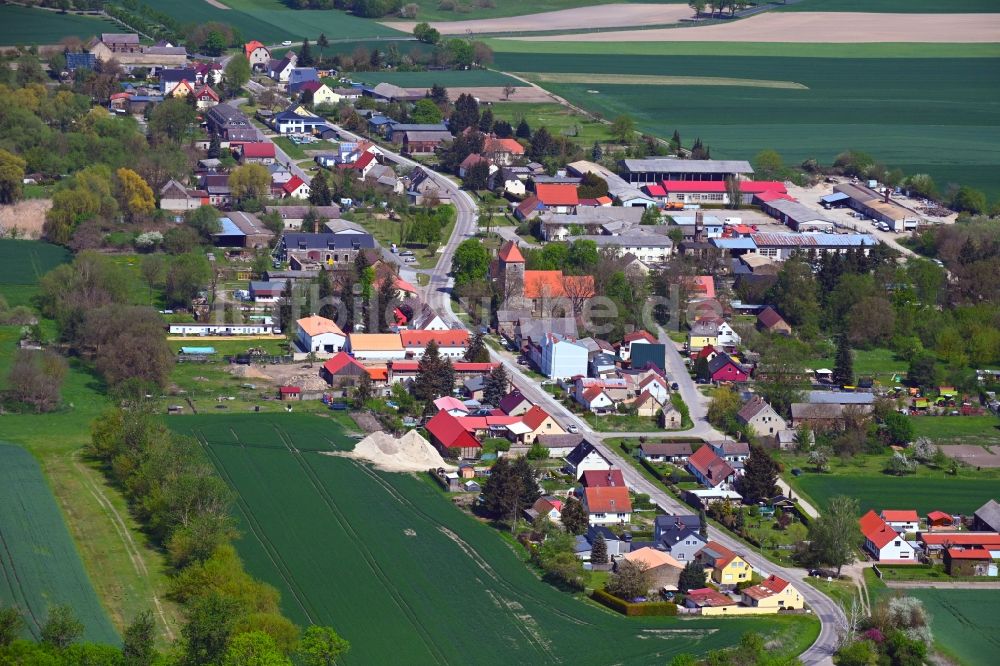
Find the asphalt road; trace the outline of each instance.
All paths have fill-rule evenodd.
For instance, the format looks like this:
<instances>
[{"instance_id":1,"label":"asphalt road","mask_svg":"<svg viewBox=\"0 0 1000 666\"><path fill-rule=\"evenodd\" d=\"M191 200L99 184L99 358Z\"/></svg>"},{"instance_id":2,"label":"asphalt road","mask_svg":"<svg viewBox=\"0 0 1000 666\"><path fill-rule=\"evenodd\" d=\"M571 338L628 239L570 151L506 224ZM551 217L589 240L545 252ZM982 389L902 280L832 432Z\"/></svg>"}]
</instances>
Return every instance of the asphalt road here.
<instances>
[{"instance_id":1,"label":"asphalt road","mask_svg":"<svg viewBox=\"0 0 1000 666\"><path fill-rule=\"evenodd\" d=\"M541 405L564 426L575 425L593 441L598 449L621 469L627 484L638 492L647 494L661 509L674 513L688 513L692 510L669 495L664 488L652 483L625 460L623 454L604 442L605 438L619 437L660 436L663 432L637 433L599 433L557 401L534 380L524 373L512 355L490 349L493 360L504 364L517 388L532 402ZM710 538L739 553L763 576L774 574L798 582L796 586L821 622L821 631L816 641L799 658L807 666L832 664L832 654L836 650L839 632L847 624L841 606L804 581L805 570L781 567L772 563L723 531L709 526ZM449 275L454 252L461 241L475 236L478 223L477 207L470 195L449 178L423 167L442 191L448 193L457 210L457 220L452 234L440 252L441 256L435 268L429 272L429 284L423 288L424 299L452 328L467 328L454 312L450 295L454 280ZM667 342L667 370L672 382L676 382L688 408L694 425L690 430L672 432L716 440L724 437L707 422L707 401L688 374L681 355L661 328L658 332L661 341ZM410 167L422 166L407 158L383 149L387 158L396 163ZM354 140L362 138L339 127L333 126L341 135ZM300 177L310 180L303 172Z\"/></svg>"}]
</instances>

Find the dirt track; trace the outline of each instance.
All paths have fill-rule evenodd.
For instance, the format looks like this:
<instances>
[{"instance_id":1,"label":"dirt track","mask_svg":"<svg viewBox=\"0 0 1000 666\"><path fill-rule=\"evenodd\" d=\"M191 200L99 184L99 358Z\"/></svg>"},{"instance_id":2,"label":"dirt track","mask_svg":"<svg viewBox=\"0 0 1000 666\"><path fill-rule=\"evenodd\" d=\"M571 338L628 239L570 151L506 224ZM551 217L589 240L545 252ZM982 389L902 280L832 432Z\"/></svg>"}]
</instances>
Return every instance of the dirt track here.
<instances>
[{"instance_id":1,"label":"dirt track","mask_svg":"<svg viewBox=\"0 0 1000 666\"><path fill-rule=\"evenodd\" d=\"M596 26L621 27L670 24L693 16L693 10L685 4L605 4L601 5L503 18L470 20L449 22L432 22L431 25L443 34L522 32L584 29ZM383 24L410 34L418 21L392 21Z\"/></svg>"},{"instance_id":2,"label":"dirt track","mask_svg":"<svg viewBox=\"0 0 1000 666\"><path fill-rule=\"evenodd\" d=\"M898 42L921 43L994 43L1000 41L1000 14L902 14L811 12L771 12L731 23L672 29L624 30L578 34L508 38L526 41L558 41L641 42L660 41L840 43Z\"/></svg>"},{"instance_id":3,"label":"dirt track","mask_svg":"<svg viewBox=\"0 0 1000 666\"><path fill-rule=\"evenodd\" d=\"M557 98L539 87L533 85L516 87L509 98L505 97L503 87L458 87L448 86L447 89L451 99L455 99L462 94L470 94L481 102L502 102L535 103L558 102ZM425 92L427 88L407 88L421 95Z\"/></svg>"}]
</instances>

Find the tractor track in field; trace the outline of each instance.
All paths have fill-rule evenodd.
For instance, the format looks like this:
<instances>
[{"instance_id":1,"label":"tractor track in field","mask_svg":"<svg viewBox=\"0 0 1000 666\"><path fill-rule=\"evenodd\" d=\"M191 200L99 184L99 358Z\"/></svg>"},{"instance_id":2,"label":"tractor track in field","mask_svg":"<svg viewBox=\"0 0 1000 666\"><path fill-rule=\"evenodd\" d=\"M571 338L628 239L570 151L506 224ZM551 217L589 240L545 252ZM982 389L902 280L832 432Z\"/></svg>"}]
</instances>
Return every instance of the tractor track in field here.
<instances>
[{"instance_id":1,"label":"tractor track in field","mask_svg":"<svg viewBox=\"0 0 1000 666\"><path fill-rule=\"evenodd\" d=\"M296 603L310 622L315 623L315 619L307 606L311 606L308 601L303 599L304 594L298 585L284 561L273 544L264 532L246 502L238 491L237 487L227 469L217 454L212 450L212 446L202 432L196 430L195 435L227 484L236 494L238 507L245 520L250 531L260 544L269 559L281 578L286 584Z\"/></svg>"},{"instance_id":2,"label":"tractor track in field","mask_svg":"<svg viewBox=\"0 0 1000 666\"><path fill-rule=\"evenodd\" d=\"M293 456L314 489L327 506L334 518L345 532L354 540L355 545L375 575L417 632L429 652L438 663L446 664L450 663L445 654L436 645L430 632L420 620L419 616L399 593L366 544L334 501L311 466L294 446L287 434L274 425L275 433Z\"/></svg>"},{"instance_id":3,"label":"tractor track in field","mask_svg":"<svg viewBox=\"0 0 1000 666\"><path fill-rule=\"evenodd\" d=\"M380 486L399 503L435 527L457 545L465 554L472 561L491 579L497 588L501 588L508 593L516 596L518 592L512 589L507 582L494 571L492 567L474 548L455 533L418 507L402 495L390 484L365 465L357 461L352 461L354 465ZM498 606L512 617L513 623L528 644L534 646L556 664L561 661L538 631L531 628L522 614L518 614L510 601L497 594L494 599ZM495 596L491 590L491 597Z\"/></svg>"},{"instance_id":4,"label":"tractor track in field","mask_svg":"<svg viewBox=\"0 0 1000 666\"><path fill-rule=\"evenodd\" d=\"M503 588L506 592L529 599L544 606L543 601L532 595L516 589L493 569L489 562L479 554L477 550L453 531L443 525L435 518L426 512L400 493L388 482L383 479L368 466L355 461L355 464L384 488L399 501L407 506L414 512L437 527L446 536L457 544L498 586ZM549 609L552 613L580 626L593 626L588 623L567 613Z\"/></svg>"},{"instance_id":5,"label":"tractor track in field","mask_svg":"<svg viewBox=\"0 0 1000 666\"><path fill-rule=\"evenodd\" d=\"M36 639L40 637L40 632L42 624L39 620L31 606L30 602L18 575L14 559L2 530L0 528L0 542L10 567L3 567L5 576L12 591L15 591L20 594L24 604L24 609L30 617L31 622L28 626L29 630ZM11 576L15 580L11 583Z\"/></svg>"}]
</instances>

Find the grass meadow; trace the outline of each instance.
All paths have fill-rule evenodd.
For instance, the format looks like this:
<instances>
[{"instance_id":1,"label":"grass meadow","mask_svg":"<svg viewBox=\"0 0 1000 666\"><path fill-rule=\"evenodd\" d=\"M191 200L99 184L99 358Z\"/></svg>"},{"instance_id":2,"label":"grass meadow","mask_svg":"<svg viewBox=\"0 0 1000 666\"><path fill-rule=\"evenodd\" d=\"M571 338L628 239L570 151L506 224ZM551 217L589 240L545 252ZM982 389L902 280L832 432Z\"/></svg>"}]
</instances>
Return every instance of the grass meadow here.
<instances>
[{"instance_id":1,"label":"grass meadow","mask_svg":"<svg viewBox=\"0 0 1000 666\"><path fill-rule=\"evenodd\" d=\"M25 449L0 442L0 565L0 604L17 606L22 612L27 632L37 639L51 607L58 604L69 604L84 626L84 639L91 641L112 644L119 642L118 635L100 604L50 490L36 460Z\"/></svg>"},{"instance_id":2,"label":"grass meadow","mask_svg":"<svg viewBox=\"0 0 1000 666\"><path fill-rule=\"evenodd\" d=\"M497 52L495 66L505 71L547 74L544 87L576 104L609 119L625 113L632 116L641 130L668 138L676 128L687 146L700 136L716 158L747 158L766 148L774 148L793 164L812 157L828 164L843 149L864 150L887 164L910 173L930 173L942 188L953 181L985 189L994 200L1000 194L1000 107L993 92L1000 86L1000 58L896 57L877 58L680 55L608 55L590 52L588 44L578 53ZM558 73L604 76L611 74L727 78L732 85L661 85L558 82ZM739 86L733 79L766 80L801 84L805 89ZM841 48L841 55L851 53L849 46Z\"/></svg>"},{"instance_id":3,"label":"grass meadow","mask_svg":"<svg viewBox=\"0 0 1000 666\"><path fill-rule=\"evenodd\" d=\"M532 129L544 126L552 133L570 137L582 145L589 147L596 141L606 142L612 140L610 133L610 126L582 115L560 104L554 103L532 103L503 102L493 104L491 108L496 119L509 121L515 128L522 119L526 120Z\"/></svg>"},{"instance_id":4,"label":"grass meadow","mask_svg":"<svg viewBox=\"0 0 1000 666\"><path fill-rule=\"evenodd\" d=\"M570 662L637 664L668 661L679 652L703 653L735 642L744 631L757 630L779 641L787 652L800 652L815 635L815 621L801 617L693 620L670 618L628 619L579 600L538 580L509 544L496 531L456 510L433 483L414 475L381 473L348 459L323 455L323 451L350 449L352 443L337 423L313 415L180 416L169 420L171 427L194 434L202 441L220 472L239 494L238 511L243 537L238 546L250 572L281 589L284 611L299 624L331 624L353 644L344 664L393 663L403 654L410 665L474 660L486 664Z\"/></svg>"},{"instance_id":5,"label":"grass meadow","mask_svg":"<svg viewBox=\"0 0 1000 666\"><path fill-rule=\"evenodd\" d=\"M1000 590L911 589L906 591L907 595L921 599L932 617L931 626L937 648L965 666L987 666L995 663L997 653L1000 648L1000 617L996 612L1000 599Z\"/></svg>"},{"instance_id":6,"label":"grass meadow","mask_svg":"<svg viewBox=\"0 0 1000 666\"><path fill-rule=\"evenodd\" d=\"M0 45L31 45L58 44L63 37L73 36L85 39L106 32L120 30L119 24L109 20L97 17L72 14L65 14L4 3L0 8Z\"/></svg>"},{"instance_id":7,"label":"grass meadow","mask_svg":"<svg viewBox=\"0 0 1000 666\"><path fill-rule=\"evenodd\" d=\"M910 418L917 437L929 437L937 444L977 444L1000 445L1000 419L988 414L980 416L920 416Z\"/></svg>"},{"instance_id":8,"label":"grass meadow","mask_svg":"<svg viewBox=\"0 0 1000 666\"><path fill-rule=\"evenodd\" d=\"M352 80L370 84L384 82L408 88L429 88L435 84L447 87L485 87L489 86L500 87L508 85L515 87L524 87L526 83L496 71L478 69L474 70L452 70L408 72L357 72L350 75Z\"/></svg>"}]
</instances>

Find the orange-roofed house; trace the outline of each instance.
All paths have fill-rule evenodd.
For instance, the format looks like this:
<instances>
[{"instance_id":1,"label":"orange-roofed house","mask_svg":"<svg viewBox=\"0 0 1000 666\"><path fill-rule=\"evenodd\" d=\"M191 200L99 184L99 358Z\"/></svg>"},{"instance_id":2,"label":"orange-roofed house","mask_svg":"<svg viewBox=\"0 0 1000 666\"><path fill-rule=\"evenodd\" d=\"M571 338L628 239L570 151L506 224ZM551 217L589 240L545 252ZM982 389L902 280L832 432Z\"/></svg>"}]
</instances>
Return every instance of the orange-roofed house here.
<instances>
[{"instance_id":1,"label":"orange-roofed house","mask_svg":"<svg viewBox=\"0 0 1000 666\"><path fill-rule=\"evenodd\" d=\"M790 582L775 575L771 575L759 584L743 590L743 603L748 606L776 610L789 609L802 609L804 605L804 600L799 592Z\"/></svg>"},{"instance_id":2,"label":"orange-roofed house","mask_svg":"<svg viewBox=\"0 0 1000 666\"><path fill-rule=\"evenodd\" d=\"M915 532L919 529L919 516L915 510L890 510L886 509L881 512L881 517L887 524L898 532L905 534Z\"/></svg>"},{"instance_id":3,"label":"orange-roofed house","mask_svg":"<svg viewBox=\"0 0 1000 666\"><path fill-rule=\"evenodd\" d=\"M316 315L312 315L307 317L297 320L297 333L296 340L301 351L305 352L334 354L342 351L346 343L347 337L338 325L330 319Z\"/></svg>"},{"instance_id":4,"label":"orange-roofed house","mask_svg":"<svg viewBox=\"0 0 1000 666\"><path fill-rule=\"evenodd\" d=\"M631 522L632 505L627 487L589 487L584 489L583 503L588 515L590 525L598 525L627 524Z\"/></svg>"},{"instance_id":5,"label":"orange-roofed house","mask_svg":"<svg viewBox=\"0 0 1000 666\"><path fill-rule=\"evenodd\" d=\"M566 432L544 409L537 405L534 405L520 417L521 422L529 429L523 433L523 440L526 444L530 445L534 443L538 436L543 435L557 435L566 434Z\"/></svg>"},{"instance_id":6,"label":"orange-roofed house","mask_svg":"<svg viewBox=\"0 0 1000 666\"><path fill-rule=\"evenodd\" d=\"M595 285L593 276L565 276L561 270L525 270L525 258L516 243L507 240L499 249L496 262L491 269L492 278L501 284L505 300L504 309L530 309L535 316L551 316L554 311L562 312L561 317L581 312L586 302L595 295Z\"/></svg>"},{"instance_id":7,"label":"orange-roofed house","mask_svg":"<svg viewBox=\"0 0 1000 666\"><path fill-rule=\"evenodd\" d=\"M509 166L518 158L523 156L525 152L524 148L519 142L512 138L498 138L492 135L488 135L484 141L484 146L481 154L485 157L493 164L500 166Z\"/></svg>"},{"instance_id":8,"label":"orange-roofed house","mask_svg":"<svg viewBox=\"0 0 1000 666\"><path fill-rule=\"evenodd\" d=\"M709 541L697 555L697 561L707 569L711 569L710 578L720 586L735 586L742 582L751 580L753 571L751 566L743 557L719 543L714 541Z\"/></svg>"},{"instance_id":9,"label":"orange-roofed house","mask_svg":"<svg viewBox=\"0 0 1000 666\"><path fill-rule=\"evenodd\" d=\"M912 545L899 533L889 525L875 510L871 510L859 520L859 526L864 539L864 548L877 561L887 563L917 563L916 552Z\"/></svg>"},{"instance_id":10,"label":"orange-roofed house","mask_svg":"<svg viewBox=\"0 0 1000 666\"><path fill-rule=\"evenodd\" d=\"M253 40L244 45L244 54L249 62L251 69L255 69L262 70L266 69L268 64L271 59L271 54L268 48L264 44L257 40Z\"/></svg>"},{"instance_id":11,"label":"orange-roofed house","mask_svg":"<svg viewBox=\"0 0 1000 666\"><path fill-rule=\"evenodd\" d=\"M469 331L462 329L450 329L445 331L433 330L402 330L399 335L400 339L407 356L414 358L422 358L428 346L432 341L436 343L441 357L454 359L464 357L470 343Z\"/></svg>"},{"instance_id":12,"label":"orange-roofed house","mask_svg":"<svg viewBox=\"0 0 1000 666\"><path fill-rule=\"evenodd\" d=\"M345 350L358 360L369 361L401 360L405 358L405 351L401 342L399 334L379 334L351 333L348 337Z\"/></svg>"},{"instance_id":13,"label":"orange-roofed house","mask_svg":"<svg viewBox=\"0 0 1000 666\"><path fill-rule=\"evenodd\" d=\"M623 559L631 562L640 563L646 567L646 572L649 578L649 593L655 593L661 590L677 591L680 574L685 566L667 552L649 547L643 547L623 555Z\"/></svg>"},{"instance_id":14,"label":"orange-roofed house","mask_svg":"<svg viewBox=\"0 0 1000 666\"><path fill-rule=\"evenodd\" d=\"M570 183L538 183L535 190L535 197L545 211L566 214L574 214L579 203L577 185Z\"/></svg>"}]
</instances>

